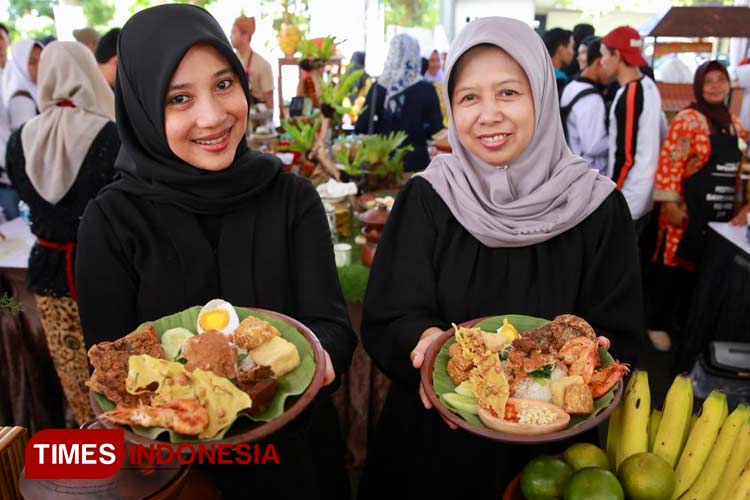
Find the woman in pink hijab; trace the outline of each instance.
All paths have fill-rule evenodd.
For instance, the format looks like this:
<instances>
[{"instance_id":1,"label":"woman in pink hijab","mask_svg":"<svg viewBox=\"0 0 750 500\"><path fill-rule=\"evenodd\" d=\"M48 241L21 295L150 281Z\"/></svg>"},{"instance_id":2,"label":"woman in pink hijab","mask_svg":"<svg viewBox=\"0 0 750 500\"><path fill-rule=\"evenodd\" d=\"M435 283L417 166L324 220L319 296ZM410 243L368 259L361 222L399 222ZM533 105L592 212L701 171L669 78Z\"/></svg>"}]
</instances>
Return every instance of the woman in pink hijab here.
<instances>
[{"instance_id":1,"label":"woman in pink hijab","mask_svg":"<svg viewBox=\"0 0 750 500\"><path fill-rule=\"evenodd\" d=\"M452 43L446 65L445 101L450 120L449 131L453 154L437 156L427 169L406 184L395 203L375 258L365 300L362 333L364 346L376 364L393 382L371 447L360 490L360 499L383 498L397 484L399 495L418 498L498 499L509 481L533 455L563 450L567 442L548 449L506 446L451 429L429 405L418 380L426 349L449 325L485 316L520 314L550 319L563 314L578 315L611 340L611 353L622 361L633 362L643 338L644 319L635 235L627 203L611 181L601 176L566 146L560 118L553 68L541 38L527 24L507 18L489 17L469 23Z\"/></svg>"}]
</instances>

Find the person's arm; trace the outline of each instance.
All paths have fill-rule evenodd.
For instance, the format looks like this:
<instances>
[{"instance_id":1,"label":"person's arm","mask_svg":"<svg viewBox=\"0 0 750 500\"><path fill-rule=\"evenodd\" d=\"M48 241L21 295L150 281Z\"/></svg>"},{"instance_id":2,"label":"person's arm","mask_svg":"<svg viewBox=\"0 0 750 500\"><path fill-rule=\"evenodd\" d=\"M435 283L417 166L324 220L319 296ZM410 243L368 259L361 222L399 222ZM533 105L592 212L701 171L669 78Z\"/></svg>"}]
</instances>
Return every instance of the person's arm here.
<instances>
[{"instance_id":1,"label":"person's arm","mask_svg":"<svg viewBox=\"0 0 750 500\"><path fill-rule=\"evenodd\" d=\"M732 122L735 128L737 136L747 143L750 142L750 130L746 129L742 124L739 117L732 115Z\"/></svg>"},{"instance_id":2,"label":"person's arm","mask_svg":"<svg viewBox=\"0 0 750 500\"><path fill-rule=\"evenodd\" d=\"M622 362L635 363L644 338L645 328L644 310L635 231L628 207L621 193L615 190L595 212L584 221L585 257L586 264L577 303L576 314L586 319L602 335L606 336L611 342L611 354Z\"/></svg>"},{"instance_id":3,"label":"person's arm","mask_svg":"<svg viewBox=\"0 0 750 500\"><path fill-rule=\"evenodd\" d=\"M17 129L27 121L37 115L36 105L31 98L24 96L17 96L10 99L8 106L8 112L9 124L11 131Z\"/></svg>"},{"instance_id":4,"label":"person's arm","mask_svg":"<svg viewBox=\"0 0 750 500\"><path fill-rule=\"evenodd\" d=\"M437 236L432 217L426 204L427 189L431 189L425 180L417 178L410 181L399 193L378 246L368 283L364 305L362 332L363 345L374 362L389 378L416 390L419 384L419 371L412 365L411 354L423 334L433 326L443 330L450 325L441 318L437 295L436 271L433 257Z\"/></svg>"},{"instance_id":5,"label":"person's arm","mask_svg":"<svg viewBox=\"0 0 750 500\"><path fill-rule=\"evenodd\" d=\"M624 101L624 106L620 109L621 113L618 117L618 148L623 148L623 160L619 170L615 170L615 181L625 197L634 219L642 218L651 202L655 173L657 167L660 147L659 140L659 119L660 103L657 93L647 103L643 85L636 82L630 82L621 97Z\"/></svg>"},{"instance_id":6,"label":"person's arm","mask_svg":"<svg viewBox=\"0 0 750 500\"><path fill-rule=\"evenodd\" d=\"M606 111L603 99L598 95L590 95L581 99L573 108L571 112L575 117L575 121L577 125L577 130L581 131L579 139L583 156L594 157L602 156L607 152L609 145L609 139L607 131L605 127L606 123Z\"/></svg>"},{"instance_id":7,"label":"person's arm","mask_svg":"<svg viewBox=\"0 0 750 500\"><path fill-rule=\"evenodd\" d=\"M434 85L431 85L431 91L426 93L425 116L424 124L427 137L429 138L443 128L443 119L437 90Z\"/></svg>"},{"instance_id":8,"label":"person's arm","mask_svg":"<svg viewBox=\"0 0 750 500\"><path fill-rule=\"evenodd\" d=\"M342 293L335 264L332 242L325 212L319 196L308 180L299 180L295 203L291 232L291 240L295 270L295 278L294 287L297 305L296 318L311 329L319 339L322 346L330 356L336 374L341 374L349 368L357 340L350 323L347 306Z\"/></svg>"},{"instance_id":9,"label":"person's arm","mask_svg":"<svg viewBox=\"0 0 750 500\"><path fill-rule=\"evenodd\" d=\"M128 334L135 328L137 289L137 284L128 253L123 248L112 227L96 200L92 200L87 206L79 228L76 255L75 278L79 311L86 346L89 347L98 342L115 340Z\"/></svg>"}]
</instances>

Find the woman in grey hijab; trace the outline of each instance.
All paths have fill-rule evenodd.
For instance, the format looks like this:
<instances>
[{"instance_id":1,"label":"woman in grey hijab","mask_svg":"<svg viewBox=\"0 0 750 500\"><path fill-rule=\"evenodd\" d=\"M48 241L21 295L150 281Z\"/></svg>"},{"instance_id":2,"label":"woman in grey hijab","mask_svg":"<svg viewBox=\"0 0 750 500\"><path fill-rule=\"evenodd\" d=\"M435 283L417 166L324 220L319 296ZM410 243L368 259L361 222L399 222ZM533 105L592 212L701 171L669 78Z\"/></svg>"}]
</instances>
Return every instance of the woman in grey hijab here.
<instances>
[{"instance_id":1,"label":"woman in grey hijab","mask_svg":"<svg viewBox=\"0 0 750 500\"><path fill-rule=\"evenodd\" d=\"M452 43L446 66L445 101L450 120L449 131L453 153L436 157L425 172L412 179L399 194L378 248L365 299L362 335L365 349L393 383L378 425L360 488L360 499L382 498L393 484L420 498L499 498L506 485L530 458L544 452L557 453L570 443L560 443L550 448L503 446L448 427L430 407L418 380L426 349L449 325L485 316L520 314L550 319L563 314L574 314L587 320L598 333L611 339L611 353L622 361L634 362L643 336L644 320L634 229L625 200L612 183L567 149L560 119L552 64L540 38L526 23L492 16L469 23Z\"/></svg>"}]
</instances>

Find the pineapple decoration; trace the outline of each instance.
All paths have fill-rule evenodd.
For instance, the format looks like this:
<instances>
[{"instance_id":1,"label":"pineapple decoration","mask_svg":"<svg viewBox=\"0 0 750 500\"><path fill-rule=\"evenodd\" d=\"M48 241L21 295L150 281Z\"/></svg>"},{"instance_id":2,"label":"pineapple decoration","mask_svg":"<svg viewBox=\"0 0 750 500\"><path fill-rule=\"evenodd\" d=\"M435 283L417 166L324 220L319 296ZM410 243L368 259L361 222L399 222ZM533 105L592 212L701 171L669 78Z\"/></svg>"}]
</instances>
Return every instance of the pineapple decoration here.
<instances>
[{"instance_id":1,"label":"pineapple decoration","mask_svg":"<svg viewBox=\"0 0 750 500\"><path fill-rule=\"evenodd\" d=\"M285 11L283 17L283 21L280 28L279 35L279 45L286 58L292 58L294 55L302 39L302 34L298 28L291 22L291 17L287 9Z\"/></svg>"}]
</instances>

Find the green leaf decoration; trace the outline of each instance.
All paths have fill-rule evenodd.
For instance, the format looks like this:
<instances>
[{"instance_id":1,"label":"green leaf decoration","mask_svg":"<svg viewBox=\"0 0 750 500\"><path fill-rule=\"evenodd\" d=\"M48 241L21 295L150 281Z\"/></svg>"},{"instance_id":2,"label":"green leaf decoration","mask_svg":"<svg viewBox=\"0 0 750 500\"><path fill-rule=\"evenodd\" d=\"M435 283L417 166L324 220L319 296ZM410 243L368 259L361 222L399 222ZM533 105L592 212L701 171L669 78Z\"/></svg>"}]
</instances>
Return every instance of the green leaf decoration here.
<instances>
[{"instance_id":1,"label":"green leaf decoration","mask_svg":"<svg viewBox=\"0 0 750 500\"><path fill-rule=\"evenodd\" d=\"M447 372L447 364L450 358L448 352L449 347L455 343L455 336L445 342L437 356L433 373L433 383L435 391L443 405L453 412L459 415L466 421L471 424L482 428L486 428L478 416L455 408L446 401L443 395L455 391L456 386ZM550 321L544 319L520 315L503 315L485 319L476 325L483 330L489 332L496 332L503 324L505 317L522 335L528 331L542 326ZM572 428L584 423L593 419L613 401L615 391L619 385L615 385L609 392L594 401L594 410L590 415L580 416L572 416L568 428ZM601 365L605 368L615 361L606 350L599 348L599 356Z\"/></svg>"},{"instance_id":2,"label":"green leaf decoration","mask_svg":"<svg viewBox=\"0 0 750 500\"><path fill-rule=\"evenodd\" d=\"M291 372L278 379L278 388L274 397L265 411L255 416L250 416L244 413L238 414L236 418L213 438L215 440L222 439L236 423L239 428L241 420L248 420L242 427L249 427L250 421L259 422L267 422L281 415L284 411L287 399L291 397L301 395L307 388L312 380L315 370L314 356L312 347L303 335L294 327L280 320L250 309L241 307L234 307L240 321L251 315L267 321L279 330L282 337L295 345L299 351L301 362L299 366ZM150 324L154 327L160 340L163 333L171 328L182 327L197 333L197 318L202 306L196 306L152 322L147 322L139 326L139 330ZM168 433L170 442L176 443L202 442L194 437L181 435L164 428L147 428L136 426L131 426L132 431L141 436L155 440L164 433ZM114 403L101 394L93 392L94 397L105 412L115 408Z\"/></svg>"}]
</instances>

